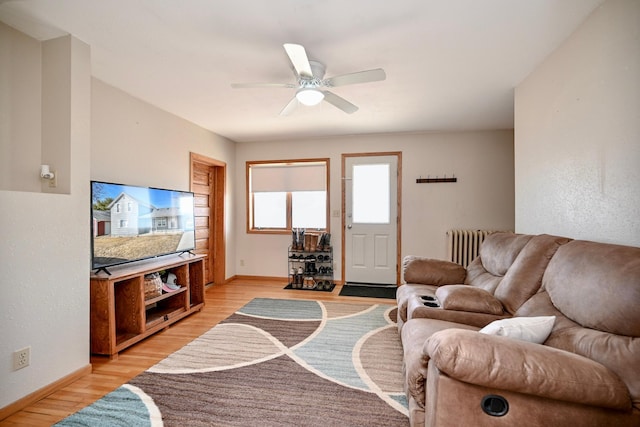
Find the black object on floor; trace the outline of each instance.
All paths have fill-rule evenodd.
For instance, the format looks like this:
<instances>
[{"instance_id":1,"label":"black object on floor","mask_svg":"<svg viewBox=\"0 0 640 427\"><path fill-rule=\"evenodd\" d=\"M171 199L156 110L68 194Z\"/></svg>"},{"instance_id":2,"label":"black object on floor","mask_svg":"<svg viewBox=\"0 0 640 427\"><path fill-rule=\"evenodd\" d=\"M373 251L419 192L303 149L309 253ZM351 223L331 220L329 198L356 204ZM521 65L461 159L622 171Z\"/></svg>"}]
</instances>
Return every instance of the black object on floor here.
<instances>
[{"instance_id":1,"label":"black object on floor","mask_svg":"<svg viewBox=\"0 0 640 427\"><path fill-rule=\"evenodd\" d=\"M298 287L294 287L291 283L284 287L284 289L309 290L312 291L317 291L332 292L335 286L335 284L331 282L328 286L326 285L322 287L312 288Z\"/></svg>"},{"instance_id":2,"label":"black object on floor","mask_svg":"<svg viewBox=\"0 0 640 427\"><path fill-rule=\"evenodd\" d=\"M354 283L350 282L345 284L344 284L339 294L341 296L348 296L371 297L378 298L395 299L397 287L396 285L373 284L363 283Z\"/></svg>"}]
</instances>

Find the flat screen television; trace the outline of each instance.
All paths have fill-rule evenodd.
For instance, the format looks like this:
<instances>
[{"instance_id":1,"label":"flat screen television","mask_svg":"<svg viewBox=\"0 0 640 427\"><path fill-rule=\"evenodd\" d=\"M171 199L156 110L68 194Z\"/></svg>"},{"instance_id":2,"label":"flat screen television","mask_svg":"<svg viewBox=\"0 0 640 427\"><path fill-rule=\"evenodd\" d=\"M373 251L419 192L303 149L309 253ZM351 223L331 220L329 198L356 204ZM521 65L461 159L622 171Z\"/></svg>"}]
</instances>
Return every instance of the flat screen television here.
<instances>
[{"instance_id":1,"label":"flat screen television","mask_svg":"<svg viewBox=\"0 0 640 427\"><path fill-rule=\"evenodd\" d=\"M91 232L92 267L96 273L101 270L110 274L106 267L177 253L186 253L195 249L194 209L194 196L192 192L120 184L98 181L91 181Z\"/></svg>"}]
</instances>

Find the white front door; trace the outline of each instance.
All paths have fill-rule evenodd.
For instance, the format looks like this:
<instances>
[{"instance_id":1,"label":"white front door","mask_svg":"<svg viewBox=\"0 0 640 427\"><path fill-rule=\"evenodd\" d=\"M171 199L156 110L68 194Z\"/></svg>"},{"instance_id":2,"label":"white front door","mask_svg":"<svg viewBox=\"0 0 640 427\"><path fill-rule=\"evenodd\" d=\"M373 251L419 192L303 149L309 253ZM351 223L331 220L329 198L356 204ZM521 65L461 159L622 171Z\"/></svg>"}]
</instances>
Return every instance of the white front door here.
<instances>
[{"instance_id":1,"label":"white front door","mask_svg":"<svg viewBox=\"0 0 640 427\"><path fill-rule=\"evenodd\" d=\"M382 155L380 156L345 156L344 164L345 178L344 192L345 208L344 229L345 245L344 251L345 283L397 284L398 208L397 198L398 176L398 155Z\"/></svg>"}]
</instances>

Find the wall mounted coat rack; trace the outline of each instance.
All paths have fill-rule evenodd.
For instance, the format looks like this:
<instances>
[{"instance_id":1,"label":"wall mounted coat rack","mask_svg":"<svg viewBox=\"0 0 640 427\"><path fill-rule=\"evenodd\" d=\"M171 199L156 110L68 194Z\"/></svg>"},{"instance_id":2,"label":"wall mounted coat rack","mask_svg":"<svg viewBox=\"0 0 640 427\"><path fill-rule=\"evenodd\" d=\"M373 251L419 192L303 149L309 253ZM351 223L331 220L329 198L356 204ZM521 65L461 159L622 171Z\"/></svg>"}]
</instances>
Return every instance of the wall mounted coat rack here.
<instances>
[{"instance_id":1,"label":"wall mounted coat rack","mask_svg":"<svg viewBox=\"0 0 640 427\"><path fill-rule=\"evenodd\" d=\"M416 183L442 183L453 182L457 182L457 178L454 176L448 178L446 175L442 178L437 176L435 178L431 178L429 177L425 178L419 177L421 178L416 179Z\"/></svg>"}]
</instances>

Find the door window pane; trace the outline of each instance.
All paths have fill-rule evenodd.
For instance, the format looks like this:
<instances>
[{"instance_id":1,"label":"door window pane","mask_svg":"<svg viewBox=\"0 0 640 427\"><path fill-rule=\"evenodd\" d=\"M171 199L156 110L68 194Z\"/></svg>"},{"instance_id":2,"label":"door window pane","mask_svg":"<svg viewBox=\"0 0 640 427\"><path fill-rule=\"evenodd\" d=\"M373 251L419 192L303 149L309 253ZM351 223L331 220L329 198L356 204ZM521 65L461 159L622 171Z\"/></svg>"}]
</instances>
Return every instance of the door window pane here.
<instances>
[{"instance_id":1,"label":"door window pane","mask_svg":"<svg viewBox=\"0 0 640 427\"><path fill-rule=\"evenodd\" d=\"M302 191L292 193L292 228L326 229L326 191Z\"/></svg>"},{"instance_id":2,"label":"door window pane","mask_svg":"<svg viewBox=\"0 0 640 427\"><path fill-rule=\"evenodd\" d=\"M253 218L255 228L286 228L286 221L287 217L286 210L286 192L265 192L263 193L254 193L253 206L254 217Z\"/></svg>"},{"instance_id":3,"label":"door window pane","mask_svg":"<svg viewBox=\"0 0 640 427\"><path fill-rule=\"evenodd\" d=\"M388 224L390 220L390 168L389 164L371 164L367 165L354 165L352 177L352 214L354 223L375 224Z\"/></svg>"}]
</instances>

